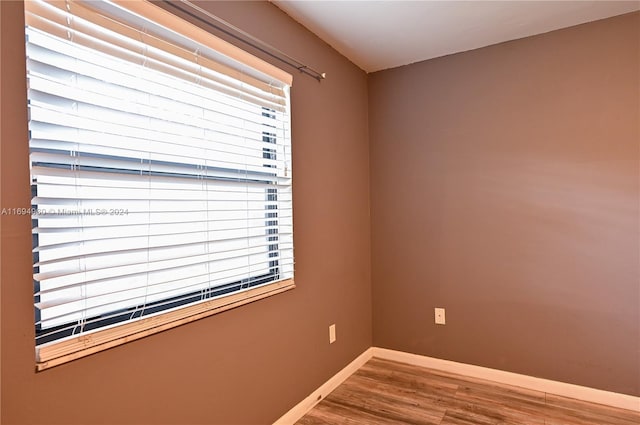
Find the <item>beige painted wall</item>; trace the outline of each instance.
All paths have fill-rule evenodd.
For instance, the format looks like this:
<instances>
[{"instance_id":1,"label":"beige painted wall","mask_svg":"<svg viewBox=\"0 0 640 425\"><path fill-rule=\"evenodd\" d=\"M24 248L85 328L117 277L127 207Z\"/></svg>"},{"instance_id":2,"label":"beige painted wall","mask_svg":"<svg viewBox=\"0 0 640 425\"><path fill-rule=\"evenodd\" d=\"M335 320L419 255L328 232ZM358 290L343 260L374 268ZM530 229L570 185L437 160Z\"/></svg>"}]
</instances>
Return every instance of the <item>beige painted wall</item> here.
<instances>
[{"instance_id":1,"label":"beige painted wall","mask_svg":"<svg viewBox=\"0 0 640 425\"><path fill-rule=\"evenodd\" d=\"M369 128L371 148L372 255L374 345L634 395L640 395L640 234L639 148L640 138L640 13L635 13L369 75ZM446 307L447 325L434 326L433 307Z\"/></svg>"},{"instance_id":2,"label":"beige painted wall","mask_svg":"<svg viewBox=\"0 0 640 425\"><path fill-rule=\"evenodd\" d=\"M30 223L25 217L1 216L2 366L2 424L257 424L271 423L371 345L370 247L367 103L367 77L364 73L271 4L242 2L229 3L207 2L202 4L218 15L330 75L322 84L291 69L295 79L292 91L296 278L297 289L36 374L34 359ZM29 206L22 3L2 1L1 50L2 81L1 182L1 207ZM328 345L328 325L337 323L338 342Z\"/></svg>"}]
</instances>

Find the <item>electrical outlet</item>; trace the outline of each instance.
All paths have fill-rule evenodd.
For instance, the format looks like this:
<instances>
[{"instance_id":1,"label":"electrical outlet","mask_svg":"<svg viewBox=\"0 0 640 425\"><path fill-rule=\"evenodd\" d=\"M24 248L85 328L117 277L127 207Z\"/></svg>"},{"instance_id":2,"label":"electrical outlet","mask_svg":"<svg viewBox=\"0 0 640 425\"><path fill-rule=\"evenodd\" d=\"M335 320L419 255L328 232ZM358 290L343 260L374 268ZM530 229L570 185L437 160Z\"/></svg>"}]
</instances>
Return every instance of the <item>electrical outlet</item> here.
<instances>
[{"instance_id":1,"label":"electrical outlet","mask_svg":"<svg viewBox=\"0 0 640 425\"><path fill-rule=\"evenodd\" d=\"M337 325L333 324L329 326L329 340L330 344L334 343L336 340L336 326Z\"/></svg>"},{"instance_id":2,"label":"electrical outlet","mask_svg":"<svg viewBox=\"0 0 640 425\"><path fill-rule=\"evenodd\" d=\"M444 325L446 324L445 315L445 309L443 308L435 308L435 323L438 324Z\"/></svg>"}]
</instances>

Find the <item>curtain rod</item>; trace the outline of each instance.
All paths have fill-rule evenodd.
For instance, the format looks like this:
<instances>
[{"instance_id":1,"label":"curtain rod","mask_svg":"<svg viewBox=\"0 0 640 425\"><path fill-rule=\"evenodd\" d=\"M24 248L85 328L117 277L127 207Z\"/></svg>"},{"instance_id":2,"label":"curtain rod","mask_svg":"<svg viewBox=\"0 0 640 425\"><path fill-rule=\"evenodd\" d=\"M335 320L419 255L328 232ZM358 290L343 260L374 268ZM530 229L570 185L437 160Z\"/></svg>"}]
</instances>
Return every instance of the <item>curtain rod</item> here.
<instances>
[{"instance_id":1,"label":"curtain rod","mask_svg":"<svg viewBox=\"0 0 640 425\"><path fill-rule=\"evenodd\" d=\"M162 2L172 7L206 25L222 32L284 63L295 68L302 73L306 74L320 81L326 78L326 74L318 72L276 48L249 34L237 27L205 10L188 0L179 0L180 5L174 1L166 0L162 0ZM184 4L187 8L181 7ZM205 19L201 15L207 16Z\"/></svg>"}]
</instances>

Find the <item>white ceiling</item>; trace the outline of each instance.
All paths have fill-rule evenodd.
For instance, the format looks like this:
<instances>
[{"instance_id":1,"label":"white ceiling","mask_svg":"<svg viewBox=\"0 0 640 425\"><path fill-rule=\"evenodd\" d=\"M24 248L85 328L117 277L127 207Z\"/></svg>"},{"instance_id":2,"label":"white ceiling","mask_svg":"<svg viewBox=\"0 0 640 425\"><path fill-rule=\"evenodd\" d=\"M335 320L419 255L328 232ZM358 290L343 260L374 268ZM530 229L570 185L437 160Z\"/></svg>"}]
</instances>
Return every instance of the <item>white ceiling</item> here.
<instances>
[{"instance_id":1,"label":"white ceiling","mask_svg":"<svg viewBox=\"0 0 640 425\"><path fill-rule=\"evenodd\" d=\"M640 9L640 1L422 1L406 1L398 0L376 1L367 0L353 1L306 1L272 0L274 4L317 35L365 71L372 72L503 42L626 13Z\"/></svg>"}]
</instances>

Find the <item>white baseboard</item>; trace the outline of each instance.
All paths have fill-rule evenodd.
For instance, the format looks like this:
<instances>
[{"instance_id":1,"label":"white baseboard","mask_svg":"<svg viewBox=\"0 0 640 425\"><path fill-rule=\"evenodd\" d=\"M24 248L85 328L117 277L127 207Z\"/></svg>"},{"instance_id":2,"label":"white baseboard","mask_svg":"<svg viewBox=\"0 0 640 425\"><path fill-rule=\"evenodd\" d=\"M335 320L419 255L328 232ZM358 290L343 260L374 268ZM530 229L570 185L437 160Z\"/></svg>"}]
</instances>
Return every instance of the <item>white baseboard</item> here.
<instances>
[{"instance_id":1,"label":"white baseboard","mask_svg":"<svg viewBox=\"0 0 640 425\"><path fill-rule=\"evenodd\" d=\"M370 347L353 361L304 399L276 421L273 425L292 425L300 419L327 395L336 388L350 376L372 358L373 347Z\"/></svg>"},{"instance_id":2,"label":"white baseboard","mask_svg":"<svg viewBox=\"0 0 640 425\"><path fill-rule=\"evenodd\" d=\"M409 353L376 347L372 347L374 357L402 362L410 364L492 381L547 393L634 411L640 411L640 397L606 391L572 384L555 381L493 369L450 361Z\"/></svg>"}]
</instances>

